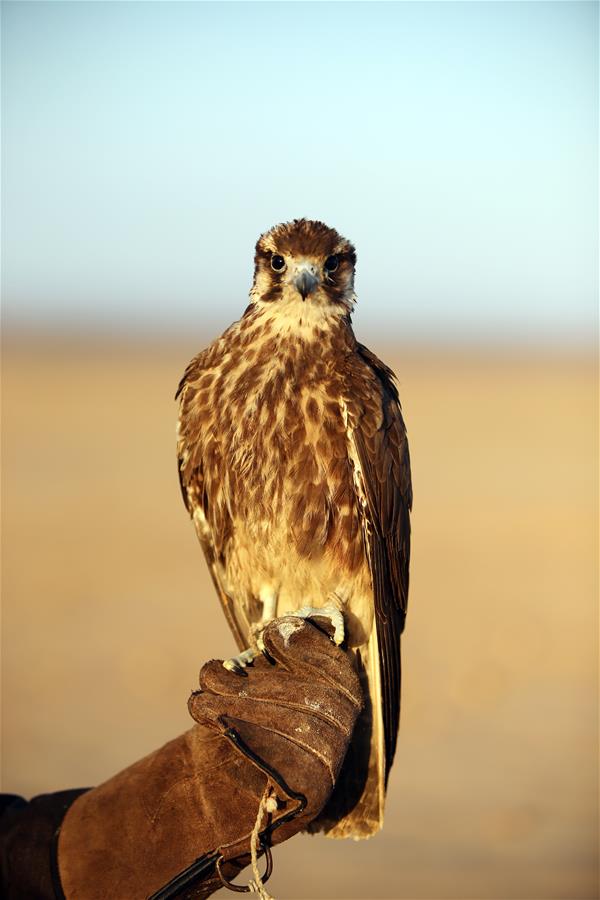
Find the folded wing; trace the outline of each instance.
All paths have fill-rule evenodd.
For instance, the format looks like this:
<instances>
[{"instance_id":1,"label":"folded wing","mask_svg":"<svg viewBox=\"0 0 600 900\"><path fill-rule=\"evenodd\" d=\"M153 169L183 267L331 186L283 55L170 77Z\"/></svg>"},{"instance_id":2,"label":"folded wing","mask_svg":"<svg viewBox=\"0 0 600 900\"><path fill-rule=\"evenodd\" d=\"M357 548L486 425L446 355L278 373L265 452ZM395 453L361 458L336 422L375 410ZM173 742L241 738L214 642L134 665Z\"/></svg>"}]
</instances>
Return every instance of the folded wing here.
<instances>
[{"instance_id":1,"label":"folded wing","mask_svg":"<svg viewBox=\"0 0 600 900\"><path fill-rule=\"evenodd\" d=\"M350 374L349 393L353 407L352 436L360 465L361 486L366 502L364 510L367 551L373 586L379 654L386 765L386 781L394 757L399 723L401 667L400 658L400 637L404 626L408 600L410 541L410 512L412 504L412 490L408 443L397 390L392 371L364 346L359 344Z\"/></svg>"}]
</instances>

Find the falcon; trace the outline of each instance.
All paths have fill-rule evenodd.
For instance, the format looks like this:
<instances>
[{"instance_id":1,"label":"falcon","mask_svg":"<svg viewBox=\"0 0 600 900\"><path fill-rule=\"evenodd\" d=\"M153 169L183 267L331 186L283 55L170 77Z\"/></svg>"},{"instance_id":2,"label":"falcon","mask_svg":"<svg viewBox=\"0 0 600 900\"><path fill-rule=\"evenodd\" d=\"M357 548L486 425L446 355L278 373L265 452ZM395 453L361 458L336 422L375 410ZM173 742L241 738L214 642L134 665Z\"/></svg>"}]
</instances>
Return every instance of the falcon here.
<instances>
[{"instance_id":1,"label":"falcon","mask_svg":"<svg viewBox=\"0 0 600 900\"><path fill-rule=\"evenodd\" d=\"M190 362L179 385L178 460L181 488L226 617L241 652L225 664L239 671L261 651L261 631L272 618L288 613L330 620L335 642L343 642L354 658L367 700L333 795L312 829L336 837L366 838L382 827L386 786L396 747L400 705L400 640L407 608L412 493L408 444L393 372L354 337L351 320L354 303L355 250L351 243L322 222L301 219L275 226L256 243L254 277L249 304L240 319Z\"/></svg>"}]
</instances>

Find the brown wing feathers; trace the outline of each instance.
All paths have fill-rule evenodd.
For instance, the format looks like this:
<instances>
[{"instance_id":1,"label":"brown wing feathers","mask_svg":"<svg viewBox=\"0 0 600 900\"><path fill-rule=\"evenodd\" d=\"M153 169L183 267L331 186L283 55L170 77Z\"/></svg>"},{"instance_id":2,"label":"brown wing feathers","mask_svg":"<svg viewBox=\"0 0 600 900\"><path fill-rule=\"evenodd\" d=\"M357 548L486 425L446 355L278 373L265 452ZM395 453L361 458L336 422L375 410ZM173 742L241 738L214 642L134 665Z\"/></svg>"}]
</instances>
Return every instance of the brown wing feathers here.
<instances>
[{"instance_id":1,"label":"brown wing feathers","mask_svg":"<svg viewBox=\"0 0 600 900\"><path fill-rule=\"evenodd\" d=\"M179 385L175 397L180 400L178 456L178 475L183 499L190 516L194 517L195 512L199 507L204 514L206 521L210 518L207 493L203 474L199 440L201 422L197 421L200 411L197 403L192 405L195 398L195 391L191 384L201 376L203 356L202 353L189 364ZM207 562L209 570L227 620L240 649L245 649L246 642L233 612L233 600L225 591L219 575L219 561L230 523L222 514L219 518L221 527L217 529L213 528L209 531L201 529L195 520L197 534Z\"/></svg>"},{"instance_id":2,"label":"brown wing feathers","mask_svg":"<svg viewBox=\"0 0 600 900\"><path fill-rule=\"evenodd\" d=\"M376 621L379 648L387 778L395 753L399 721L401 668L400 659L400 636L404 627L408 596L410 541L410 511L412 503L412 493L408 445L397 392L391 371L366 348L359 344L358 353L374 373L379 383L383 417L380 427L371 429L368 416L359 419L354 435L362 470L370 517L369 551L374 593Z\"/></svg>"}]
</instances>

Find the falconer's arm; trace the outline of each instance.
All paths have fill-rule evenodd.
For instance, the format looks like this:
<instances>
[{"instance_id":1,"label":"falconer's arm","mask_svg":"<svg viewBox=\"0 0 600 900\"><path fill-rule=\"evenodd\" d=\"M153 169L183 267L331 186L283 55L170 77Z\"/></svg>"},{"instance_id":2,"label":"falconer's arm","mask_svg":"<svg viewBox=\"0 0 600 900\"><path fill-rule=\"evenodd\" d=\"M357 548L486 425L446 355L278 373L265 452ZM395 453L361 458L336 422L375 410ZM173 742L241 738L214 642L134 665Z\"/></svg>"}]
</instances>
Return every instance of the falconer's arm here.
<instances>
[{"instance_id":1,"label":"falconer's arm","mask_svg":"<svg viewBox=\"0 0 600 900\"><path fill-rule=\"evenodd\" d=\"M253 861L253 878L272 865L270 847L305 829L327 802L342 764L362 701L358 679L348 656L311 623L287 616L270 624L263 635L268 656L259 658L244 676L227 671L218 660L207 663L200 672L200 689L190 696L189 709L197 724L190 730L91 791L65 791L25 801L5 795L0 817L0 894L8 900L99 900L103 898L206 898Z\"/></svg>"}]
</instances>

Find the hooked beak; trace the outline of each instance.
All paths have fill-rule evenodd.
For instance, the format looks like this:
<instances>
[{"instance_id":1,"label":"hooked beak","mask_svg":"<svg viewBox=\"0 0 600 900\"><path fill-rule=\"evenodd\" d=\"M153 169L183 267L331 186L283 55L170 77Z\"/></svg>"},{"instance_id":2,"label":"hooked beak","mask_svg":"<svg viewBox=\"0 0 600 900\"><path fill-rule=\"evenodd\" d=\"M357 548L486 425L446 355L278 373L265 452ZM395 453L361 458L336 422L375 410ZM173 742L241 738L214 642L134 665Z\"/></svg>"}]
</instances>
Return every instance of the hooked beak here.
<instances>
[{"instance_id":1,"label":"hooked beak","mask_svg":"<svg viewBox=\"0 0 600 900\"><path fill-rule=\"evenodd\" d=\"M317 286L319 282L316 276L306 269L303 269L298 273L294 279L294 285L304 300Z\"/></svg>"}]
</instances>

